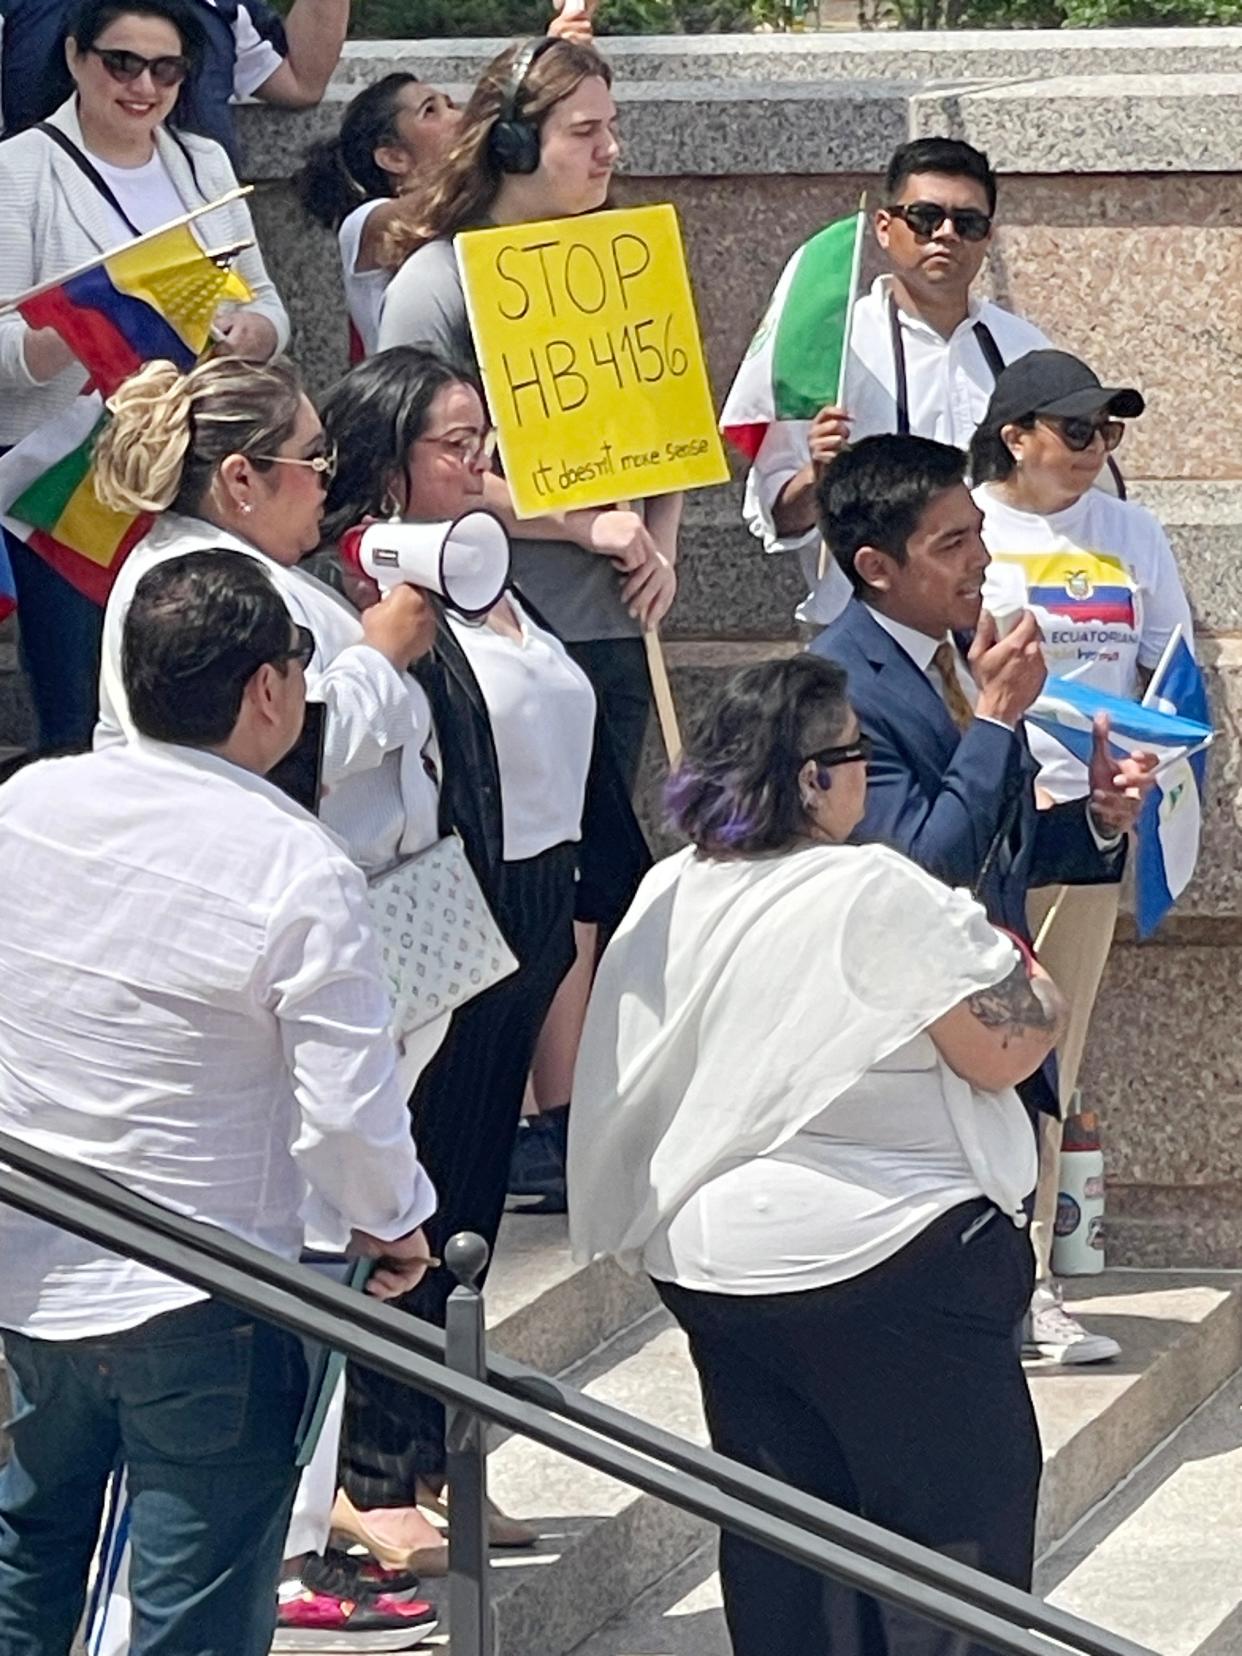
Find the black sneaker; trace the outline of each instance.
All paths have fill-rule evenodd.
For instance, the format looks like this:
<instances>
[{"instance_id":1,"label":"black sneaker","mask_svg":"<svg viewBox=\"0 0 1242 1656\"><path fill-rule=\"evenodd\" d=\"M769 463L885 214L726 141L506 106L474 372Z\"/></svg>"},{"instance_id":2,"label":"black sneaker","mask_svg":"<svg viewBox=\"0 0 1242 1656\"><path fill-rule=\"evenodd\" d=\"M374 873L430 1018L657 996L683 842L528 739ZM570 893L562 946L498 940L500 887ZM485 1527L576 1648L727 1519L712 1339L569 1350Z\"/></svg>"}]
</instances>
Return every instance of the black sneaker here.
<instances>
[{"instance_id":1,"label":"black sneaker","mask_svg":"<svg viewBox=\"0 0 1242 1656\"><path fill-rule=\"evenodd\" d=\"M278 1614L271 1651L319 1653L405 1652L422 1645L439 1623L434 1606L413 1594L417 1584L408 1573L384 1570L337 1552L323 1558L308 1559L301 1580L283 1583L278 1592Z\"/></svg>"},{"instance_id":2,"label":"black sneaker","mask_svg":"<svg viewBox=\"0 0 1242 1656\"><path fill-rule=\"evenodd\" d=\"M517 1211L531 1213L562 1213L566 1211L565 1155L567 1139L568 1107L523 1118L515 1138L508 1183L508 1195L519 1198L539 1198L532 1206L524 1202Z\"/></svg>"}]
</instances>

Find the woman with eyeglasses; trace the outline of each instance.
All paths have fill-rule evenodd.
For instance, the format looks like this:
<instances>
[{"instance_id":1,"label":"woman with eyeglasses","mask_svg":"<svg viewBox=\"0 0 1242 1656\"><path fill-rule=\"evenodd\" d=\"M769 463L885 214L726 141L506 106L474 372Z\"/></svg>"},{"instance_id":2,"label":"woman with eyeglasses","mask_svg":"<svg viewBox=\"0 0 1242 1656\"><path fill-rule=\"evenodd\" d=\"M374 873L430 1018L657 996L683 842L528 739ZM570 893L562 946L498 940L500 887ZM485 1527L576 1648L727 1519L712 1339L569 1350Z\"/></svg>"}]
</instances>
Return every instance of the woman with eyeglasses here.
<instances>
[{"instance_id":1,"label":"woman with eyeglasses","mask_svg":"<svg viewBox=\"0 0 1242 1656\"><path fill-rule=\"evenodd\" d=\"M431 646L435 614L416 589L401 586L362 618L334 590L297 565L319 543L326 489L334 471L335 455L294 368L282 359L261 366L229 358L202 363L184 375L168 362L150 363L121 387L108 403L112 418L95 451L95 485L101 501L117 510L155 514L154 524L121 567L105 613L96 744L134 737L120 672L120 641L124 617L137 582L148 568L187 551L225 547L247 552L267 567L295 622L309 628L316 645L306 672L309 699L326 704L321 819L342 836L359 866L371 873L437 838L437 792L427 764L431 740L430 707L407 668Z\"/></svg>"},{"instance_id":2,"label":"woman with eyeglasses","mask_svg":"<svg viewBox=\"0 0 1242 1656\"><path fill-rule=\"evenodd\" d=\"M208 139L176 129L177 104L182 83L203 52L202 28L184 0L85 0L64 46L76 93L43 124L0 145L0 293L14 298L236 189L237 179L222 147ZM37 713L41 752L86 746L95 717L101 609L21 541L6 535L21 608L22 654ZM74 404L88 375L52 329L31 329L15 311L0 317L0 447L11 447ZM218 353L263 361L285 345L290 330L287 316L256 247L250 212L238 199L195 222L195 233L209 249L249 242L235 265L255 295L249 304L222 307L215 321Z\"/></svg>"},{"instance_id":3,"label":"woman with eyeglasses","mask_svg":"<svg viewBox=\"0 0 1242 1656\"><path fill-rule=\"evenodd\" d=\"M1142 415L1145 401L1136 389L1104 387L1089 366L1065 352L1046 350L1026 354L1003 370L970 449L975 500L984 515L982 534L992 561L985 578L984 607L1000 615L1029 608L1039 623L1049 676L1067 675L1119 697L1140 698L1176 632L1194 649L1193 619L1172 549L1160 522L1143 506L1094 487L1103 465L1124 437L1124 420ZM1039 892L1032 898L1031 929L1036 937L1054 902L1056 906L1040 954L1069 1000L1072 1014L1057 1056L1062 1108L1072 1102L1093 1007L1111 946L1121 887L1094 884ZM1058 1181L1061 1122L1042 1116L1041 1167L1034 1231L1039 1279L1033 1308L1035 1345L1044 1314L1056 1322L1064 1317L1051 1278L1050 1256ZM1041 767L1036 786L1050 805L1086 794L1087 769L1050 735L1028 724L1028 742ZM1055 1342L1064 1360L1086 1362L1117 1355L1117 1343L1100 1335Z\"/></svg>"},{"instance_id":4,"label":"woman with eyeglasses","mask_svg":"<svg viewBox=\"0 0 1242 1656\"><path fill-rule=\"evenodd\" d=\"M889 848L849 843L865 809L868 749L836 663L804 655L738 672L704 717L667 789L672 821L691 844L652 869L599 965L575 1076L569 1163L571 1245L580 1262L607 1255L648 1274L690 1341L714 1449L818 1497L1022 1587L1030 1582L1040 1457L1037 1427L1012 1332L1031 1288L1023 1201L1035 1180L1034 1146L1025 1110L1012 1087L1046 1056L1061 1017L1058 992L967 893L950 889ZM826 1651L911 1656L945 1650L940 1630L726 1533L719 1562L733 1656L800 1656Z\"/></svg>"},{"instance_id":5,"label":"woman with eyeglasses","mask_svg":"<svg viewBox=\"0 0 1242 1656\"><path fill-rule=\"evenodd\" d=\"M597 701L587 676L514 585L485 614L468 620L442 605L434 646L416 669L430 699L441 761L441 823L458 832L502 930L519 960L519 971L455 1012L445 1044L420 1078L410 1103L414 1134L440 1199L428 1242L436 1254L455 1231L473 1230L494 1247L504 1207L512 1152L535 1043L554 997L575 956L574 919L608 924L620 918L650 860L610 747L597 741ZM481 507L493 440L478 391L459 368L412 346L383 351L353 369L322 400L325 431L339 445L340 466L328 491L327 540L372 517L443 523ZM351 1367L336 1527L390 1565L426 1571L429 1547L444 1544L431 1522L444 1519L444 1412L442 1404L372 1371ZM442 1326L453 1278L441 1267L402 1306ZM493 1508L489 1526L493 1545L513 1546L533 1543L535 1531ZM546 1128L564 1139L564 1109ZM374 603L376 594L353 582L360 603Z\"/></svg>"}]
</instances>

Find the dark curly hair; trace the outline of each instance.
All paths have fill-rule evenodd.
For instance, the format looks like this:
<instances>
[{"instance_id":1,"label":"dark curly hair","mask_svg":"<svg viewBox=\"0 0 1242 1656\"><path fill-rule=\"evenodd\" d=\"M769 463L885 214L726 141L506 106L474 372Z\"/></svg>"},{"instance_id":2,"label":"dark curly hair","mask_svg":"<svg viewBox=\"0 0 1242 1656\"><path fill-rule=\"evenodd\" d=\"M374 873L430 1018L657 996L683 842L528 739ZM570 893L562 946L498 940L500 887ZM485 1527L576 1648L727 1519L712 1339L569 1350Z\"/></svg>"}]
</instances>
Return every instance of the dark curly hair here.
<instances>
[{"instance_id":1,"label":"dark curly hair","mask_svg":"<svg viewBox=\"0 0 1242 1656\"><path fill-rule=\"evenodd\" d=\"M666 804L672 824L707 857L730 857L783 850L806 830L806 814L800 798L798 774L805 757L841 739L850 717L845 671L837 663L808 653L785 660L759 663L734 674L698 724L666 789Z\"/></svg>"}]
</instances>

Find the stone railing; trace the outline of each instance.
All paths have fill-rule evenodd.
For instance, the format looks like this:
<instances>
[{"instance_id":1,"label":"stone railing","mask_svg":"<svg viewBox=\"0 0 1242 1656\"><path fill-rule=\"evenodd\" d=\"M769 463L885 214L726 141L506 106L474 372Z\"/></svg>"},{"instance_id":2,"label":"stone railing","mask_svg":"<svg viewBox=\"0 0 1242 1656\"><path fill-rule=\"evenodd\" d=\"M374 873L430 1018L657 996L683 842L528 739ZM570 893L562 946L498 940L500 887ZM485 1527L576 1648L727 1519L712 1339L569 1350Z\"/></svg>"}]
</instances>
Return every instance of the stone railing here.
<instances>
[{"instance_id":1,"label":"stone railing","mask_svg":"<svg viewBox=\"0 0 1242 1656\"><path fill-rule=\"evenodd\" d=\"M985 147L1003 174L999 227L986 278L989 289L1116 383L1139 383L1149 412L1128 434L1122 459L1139 495L1170 527L1203 635L1222 739L1215 754L1202 873L1155 945L1118 944L1099 1004L1084 1087L1106 1119L1116 1258L1139 1263L1235 1263L1242 1230L1242 872L1235 723L1242 659L1242 365L1242 29L1152 31L628 39L602 42L614 66L626 151L623 201L673 200L681 211L715 388L722 395L784 259L803 237L877 188L887 153L907 136L952 132ZM261 185L254 208L263 248L295 319L295 353L320 389L344 368L344 317L333 238L304 223L287 182L309 140L335 128L343 102L362 84L399 65L462 91L502 42L352 43L324 106L295 116L253 105L240 112L247 173ZM692 500L686 517L680 602L668 627L676 686L686 712L737 662L794 647L795 569L762 556L739 523L737 485Z\"/></svg>"}]
</instances>

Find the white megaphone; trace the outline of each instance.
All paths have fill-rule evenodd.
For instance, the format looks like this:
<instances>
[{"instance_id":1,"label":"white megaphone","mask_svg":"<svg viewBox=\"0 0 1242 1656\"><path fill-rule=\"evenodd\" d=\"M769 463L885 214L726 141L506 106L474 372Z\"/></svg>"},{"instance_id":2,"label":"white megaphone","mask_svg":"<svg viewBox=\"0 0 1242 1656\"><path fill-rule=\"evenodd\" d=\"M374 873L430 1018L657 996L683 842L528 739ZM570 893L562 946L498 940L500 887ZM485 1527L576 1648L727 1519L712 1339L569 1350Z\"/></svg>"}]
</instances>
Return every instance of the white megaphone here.
<instances>
[{"instance_id":1,"label":"white megaphone","mask_svg":"<svg viewBox=\"0 0 1242 1656\"><path fill-rule=\"evenodd\" d=\"M378 520L346 531L339 545L345 566L373 580L385 592L404 582L440 594L448 606L467 619L475 619L487 613L501 597L509 581L511 544L500 520L487 510L473 510L452 521L431 523Z\"/></svg>"}]
</instances>

